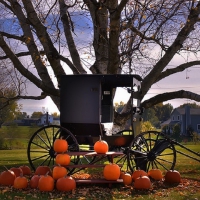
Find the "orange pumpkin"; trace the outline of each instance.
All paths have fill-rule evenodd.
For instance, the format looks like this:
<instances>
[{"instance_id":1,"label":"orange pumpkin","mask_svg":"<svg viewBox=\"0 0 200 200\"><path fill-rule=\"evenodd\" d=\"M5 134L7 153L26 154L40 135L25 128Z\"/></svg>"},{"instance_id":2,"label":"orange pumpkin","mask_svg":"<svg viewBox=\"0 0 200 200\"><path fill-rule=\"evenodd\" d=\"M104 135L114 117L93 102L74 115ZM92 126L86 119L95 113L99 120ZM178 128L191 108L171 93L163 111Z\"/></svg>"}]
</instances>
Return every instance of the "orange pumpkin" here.
<instances>
[{"instance_id":1,"label":"orange pumpkin","mask_svg":"<svg viewBox=\"0 0 200 200\"><path fill-rule=\"evenodd\" d=\"M14 172L16 176L17 177L21 175L22 173L23 175L23 172L21 168L17 167L13 167L9 169Z\"/></svg>"},{"instance_id":2,"label":"orange pumpkin","mask_svg":"<svg viewBox=\"0 0 200 200\"><path fill-rule=\"evenodd\" d=\"M38 188L39 179L44 175L33 175L30 180L29 183L30 188L34 189L37 188Z\"/></svg>"},{"instance_id":3,"label":"orange pumpkin","mask_svg":"<svg viewBox=\"0 0 200 200\"><path fill-rule=\"evenodd\" d=\"M134 184L134 188L137 189L150 189L151 187L151 182L148 176L141 176L137 178L136 177Z\"/></svg>"},{"instance_id":4,"label":"orange pumpkin","mask_svg":"<svg viewBox=\"0 0 200 200\"><path fill-rule=\"evenodd\" d=\"M124 146L126 144L126 140L124 136L119 136L115 139L114 144L116 146Z\"/></svg>"},{"instance_id":5,"label":"orange pumpkin","mask_svg":"<svg viewBox=\"0 0 200 200\"><path fill-rule=\"evenodd\" d=\"M52 191L54 188L54 180L51 176L47 175L43 175L45 176L41 176L38 183L38 189L41 191Z\"/></svg>"},{"instance_id":6,"label":"orange pumpkin","mask_svg":"<svg viewBox=\"0 0 200 200\"><path fill-rule=\"evenodd\" d=\"M55 152L60 153L66 152L68 149L68 142L64 139L60 138L62 139L57 139L54 141L53 148Z\"/></svg>"},{"instance_id":7,"label":"orange pumpkin","mask_svg":"<svg viewBox=\"0 0 200 200\"><path fill-rule=\"evenodd\" d=\"M14 182L14 181L16 177L15 173L11 170L7 170L3 171L0 175L0 185L7 186L13 186Z\"/></svg>"},{"instance_id":8,"label":"orange pumpkin","mask_svg":"<svg viewBox=\"0 0 200 200\"><path fill-rule=\"evenodd\" d=\"M14 179L14 183L13 187L17 189L23 189L27 188L28 184L28 181L26 177L25 177L21 174L20 176L16 177L15 181Z\"/></svg>"},{"instance_id":9,"label":"orange pumpkin","mask_svg":"<svg viewBox=\"0 0 200 200\"><path fill-rule=\"evenodd\" d=\"M103 171L103 175L106 180L115 180L119 179L120 175L120 168L117 164L113 163L109 163L111 164L107 164L104 168Z\"/></svg>"},{"instance_id":10,"label":"orange pumpkin","mask_svg":"<svg viewBox=\"0 0 200 200\"><path fill-rule=\"evenodd\" d=\"M132 180L135 181L136 179L137 178L141 176L148 176L147 172L146 172L143 170L137 169L139 170L135 170L132 174Z\"/></svg>"},{"instance_id":11,"label":"orange pumpkin","mask_svg":"<svg viewBox=\"0 0 200 200\"><path fill-rule=\"evenodd\" d=\"M48 166L38 166L36 169L35 173L33 174L38 175L43 175L47 174L48 171L48 175L52 175L52 171L50 167Z\"/></svg>"},{"instance_id":12,"label":"orange pumpkin","mask_svg":"<svg viewBox=\"0 0 200 200\"><path fill-rule=\"evenodd\" d=\"M70 176L64 176L66 177L59 178L56 182L56 186L57 190L62 191L70 191L76 189L76 181Z\"/></svg>"},{"instance_id":13,"label":"orange pumpkin","mask_svg":"<svg viewBox=\"0 0 200 200\"><path fill-rule=\"evenodd\" d=\"M124 173L123 177L122 177L124 185L130 185L132 182L132 176L128 173Z\"/></svg>"},{"instance_id":14,"label":"orange pumpkin","mask_svg":"<svg viewBox=\"0 0 200 200\"><path fill-rule=\"evenodd\" d=\"M70 163L70 156L68 154L64 153L60 154L57 154L55 160L56 163L62 165L69 165Z\"/></svg>"},{"instance_id":15,"label":"orange pumpkin","mask_svg":"<svg viewBox=\"0 0 200 200\"><path fill-rule=\"evenodd\" d=\"M95 142L94 147L94 151L97 153L103 153L104 154L108 152L109 148L108 143L105 141L101 139L101 135L99 140Z\"/></svg>"},{"instance_id":16,"label":"orange pumpkin","mask_svg":"<svg viewBox=\"0 0 200 200\"><path fill-rule=\"evenodd\" d=\"M148 175L149 177L155 180L162 180L163 176L161 170L159 169L151 169L150 171L149 169Z\"/></svg>"},{"instance_id":17,"label":"orange pumpkin","mask_svg":"<svg viewBox=\"0 0 200 200\"><path fill-rule=\"evenodd\" d=\"M25 165L18 167L21 168L23 172L23 175L31 175L31 170L29 166Z\"/></svg>"},{"instance_id":18,"label":"orange pumpkin","mask_svg":"<svg viewBox=\"0 0 200 200\"><path fill-rule=\"evenodd\" d=\"M170 170L166 172L165 177L165 182L168 183L172 184L176 183L176 184L181 182L181 177L180 173L176 170Z\"/></svg>"},{"instance_id":19,"label":"orange pumpkin","mask_svg":"<svg viewBox=\"0 0 200 200\"><path fill-rule=\"evenodd\" d=\"M53 169L52 175L53 179L57 180L58 179L63 177L67 175L68 172L66 168L62 166L58 165L59 166L55 166Z\"/></svg>"}]
</instances>

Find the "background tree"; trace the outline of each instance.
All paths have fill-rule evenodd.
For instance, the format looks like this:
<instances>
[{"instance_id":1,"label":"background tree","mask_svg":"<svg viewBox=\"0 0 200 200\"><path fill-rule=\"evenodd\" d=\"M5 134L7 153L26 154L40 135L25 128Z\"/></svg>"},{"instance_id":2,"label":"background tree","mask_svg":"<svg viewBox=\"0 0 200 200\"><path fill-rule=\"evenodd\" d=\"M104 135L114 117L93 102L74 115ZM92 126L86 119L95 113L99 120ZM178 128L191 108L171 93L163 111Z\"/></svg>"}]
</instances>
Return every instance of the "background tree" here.
<instances>
[{"instance_id":1,"label":"background tree","mask_svg":"<svg viewBox=\"0 0 200 200\"><path fill-rule=\"evenodd\" d=\"M193 127L190 125L188 125L187 130L187 135L189 136L189 140L191 140L193 138L194 132L195 132Z\"/></svg>"},{"instance_id":2,"label":"background tree","mask_svg":"<svg viewBox=\"0 0 200 200\"><path fill-rule=\"evenodd\" d=\"M78 1L74 0L70 1L60 0L39 0L0 0L0 19L1 23L0 30L0 46L1 54L0 58L5 67L10 70L13 69L17 72L12 74L13 80L17 81L17 93L15 98L32 99L38 100L49 96L60 109L59 92L59 77L65 73L82 74L88 73L97 74L111 74L132 73L140 75L143 79L141 87L142 92L138 94L142 107L149 108L159 103L176 98L186 98L200 102L200 95L182 89L177 91L160 94L146 100L144 98L152 86L161 80L196 65L200 64L198 56L199 47L199 25L200 1L192 0L191 1L185 0L147 0L143 1L139 0L88 0ZM115 113L115 123L122 125L130 116L130 100L123 112L127 114ZM169 63L177 54L187 56L193 56L192 60L188 60L173 67L168 67ZM40 95L27 94L23 84L29 81L42 91Z\"/></svg>"},{"instance_id":3,"label":"background tree","mask_svg":"<svg viewBox=\"0 0 200 200\"><path fill-rule=\"evenodd\" d=\"M153 108L150 108L146 109L142 116L143 116L143 121L146 122L148 121L149 122L153 125L151 126L157 126L158 128L159 121L158 116L157 118L156 113L154 109Z\"/></svg>"},{"instance_id":4,"label":"background tree","mask_svg":"<svg viewBox=\"0 0 200 200\"><path fill-rule=\"evenodd\" d=\"M54 117L60 117L60 115L56 112L49 114L52 115Z\"/></svg>"},{"instance_id":5,"label":"background tree","mask_svg":"<svg viewBox=\"0 0 200 200\"><path fill-rule=\"evenodd\" d=\"M156 130L156 128L152 125L150 121L144 121L146 122L142 122L141 127L141 132L150 131Z\"/></svg>"},{"instance_id":6,"label":"background tree","mask_svg":"<svg viewBox=\"0 0 200 200\"><path fill-rule=\"evenodd\" d=\"M195 103L189 103L183 104L178 107L183 108L185 108L185 106L190 106L190 108L200 108L200 105L199 105L194 102Z\"/></svg>"},{"instance_id":7,"label":"background tree","mask_svg":"<svg viewBox=\"0 0 200 200\"><path fill-rule=\"evenodd\" d=\"M163 103L160 103L154 106L153 107L156 113L156 115L161 123L162 122L163 122L169 119L171 115L171 113L173 110L173 106L170 104L169 103L164 105Z\"/></svg>"},{"instance_id":8,"label":"background tree","mask_svg":"<svg viewBox=\"0 0 200 200\"><path fill-rule=\"evenodd\" d=\"M43 112L33 112L31 116L31 118L40 118L43 114Z\"/></svg>"},{"instance_id":9,"label":"background tree","mask_svg":"<svg viewBox=\"0 0 200 200\"><path fill-rule=\"evenodd\" d=\"M8 101L6 100L14 97L15 93L14 91L7 89L3 89L5 90L1 90L0 93L2 97L1 99L0 97L0 128L4 122L11 121L15 118L15 114L20 111L20 106L18 105L16 100Z\"/></svg>"},{"instance_id":10,"label":"background tree","mask_svg":"<svg viewBox=\"0 0 200 200\"><path fill-rule=\"evenodd\" d=\"M28 117L27 113L25 112L16 112L15 115L15 119L20 120Z\"/></svg>"},{"instance_id":11,"label":"background tree","mask_svg":"<svg viewBox=\"0 0 200 200\"><path fill-rule=\"evenodd\" d=\"M158 128L160 128L160 123L165 121L169 119L172 111L173 111L173 106L170 104L165 104L165 105L162 103L158 103L160 104L155 105L152 107L145 110L142 116L143 116L143 121L148 121L152 123L150 124L154 124L152 125Z\"/></svg>"},{"instance_id":12,"label":"background tree","mask_svg":"<svg viewBox=\"0 0 200 200\"><path fill-rule=\"evenodd\" d=\"M180 136L181 132L181 129L179 124L175 124L173 127L172 135L171 135L175 140L180 141L181 140Z\"/></svg>"}]
</instances>

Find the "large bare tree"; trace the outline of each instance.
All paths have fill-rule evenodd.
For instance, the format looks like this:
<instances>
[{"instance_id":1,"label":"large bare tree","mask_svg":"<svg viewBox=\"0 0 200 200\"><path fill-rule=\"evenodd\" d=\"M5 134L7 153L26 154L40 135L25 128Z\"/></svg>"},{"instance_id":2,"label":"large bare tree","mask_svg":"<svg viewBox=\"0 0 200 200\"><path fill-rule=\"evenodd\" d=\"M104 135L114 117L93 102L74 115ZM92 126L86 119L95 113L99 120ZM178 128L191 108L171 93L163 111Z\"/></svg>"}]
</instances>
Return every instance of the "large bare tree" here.
<instances>
[{"instance_id":1,"label":"large bare tree","mask_svg":"<svg viewBox=\"0 0 200 200\"><path fill-rule=\"evenodd\" d=\"M200 95L196 94L191 91L180 90L157 95L147 100L143 100L150 88L159 81L179 72L183 71L195 65L199 65L200 61L198 57L198 52L200 49L199 43L200 1L192 0L84 0L82 1L74 0L0 0L0 46L2 53L0 57L1 61L6 61L10 63L4 67L9 69L14 68L17 73L24 77L24 79L14 79L18 81L18 86L16 98L21 99L42 99L49 95L59 110L59 76L67 73L80 74L88 73L97 74L113 74L130 73L139 74L143 79L141 87L140 99L143 107L148 108L158 103L177 98L188 98L196 101L200 101ZM192 61L183 63L172 68L168 68L168 64L177 54L181 55L183 53L188 53L193 54L194 58ZM40 96L30 96L26 94L24 84L27 80L42 90ZM118 114L118 124L123 121Z\"/></svg>"}]
</instances>

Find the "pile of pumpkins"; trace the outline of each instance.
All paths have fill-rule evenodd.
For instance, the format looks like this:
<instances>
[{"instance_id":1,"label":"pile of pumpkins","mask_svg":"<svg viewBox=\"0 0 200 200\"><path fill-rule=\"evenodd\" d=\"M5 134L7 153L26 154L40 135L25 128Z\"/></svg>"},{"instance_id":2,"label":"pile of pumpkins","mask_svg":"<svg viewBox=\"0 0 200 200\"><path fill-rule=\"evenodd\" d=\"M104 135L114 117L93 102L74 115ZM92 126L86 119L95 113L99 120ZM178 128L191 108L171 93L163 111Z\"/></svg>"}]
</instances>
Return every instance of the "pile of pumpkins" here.
<instances>
[{"instance_id":1,"label":"pile of pumpkins","mask_svg":"<svg viewBox=\"0 0 200 200\"><path fill-rule=\"evenodd\" d=\"M138 169L136 170L131 174L127 172L121 172L120 168L117 164L113 163L112 163L105 165L103 172L104 178L107 180L112 180L123 179L124 186L125 185L131 185L133 184L135 189L150 189L151 187L151 180L159 181L163 180L167 183L172 184L177 184L181 182L181 178L180 173L176 170L170 170L166 172L165 176L164 177L160 169L150 169L148 173L143 170ZM102 140L100 136L100 140L96 142L94 146L94 151L98 153L107 153L109 149L109 147L106 141Z\"/></svg>"},{"instance_id":2,"label":"pile of pumpkins","mask_svg":"<svg viewBox=\"0 0 200 200\"><path fill-rule=\"evenodd\" d=\"M39 166L36 170L34 174L32 175L31 169L26 165L22 165L24 166L17 167L13 167L9 169L7 169L0 174L0 185L5 186L12 186L16 189L24 189L29 187L32 189L38 189L41 191L52 191L56 187L57 190L62 191L70 191L76 188L76 183L74 179L70 176L67 176L67 171L65 167L61 167L55 166L52 171L49 166Z\"/></svg>"},{"instance_id":3,"label":"pile of pumpkins","mask_svg":"<svg viewBox=\"0 0 200 200\"><path fill-rule=\"evenodd\" d=\"M67 141L61 138L62 139L56 139L53 145L54 150L57 154L55 160L56 164L52 169L48 166L38 166L34 174L32 175L31 169L26 165L18 167L13 167L4 171L0 174L0 185L7 186L12 186L17 189L24 189L28 187L42 191L51 191L55 188L59 191L70 191L76 189L76 180L71 176L67 176L68 172L66 166L70 164L70 156L66 153L68 150L68 145ZM121 172L120 167L114 163L106 164L103 170L103 175L106 180L110 180L115 181L119 179L123 179L124 185L132 185L133 183L135 189L151 189L151 179L158 180L163 180L162 172L158 169L151 169L148 173L144 171L139 169L130 174L127 172ZM180 183L181 179L179 171L174 170L170 170L165 174L164 178L165 182L170 183ZM96 153L103 154L107 153L109 149L108 143L100 138L94 145L94 150Z\"/></svg>"},{"instance_id":4,"label":"pile of pumpkins","mask_svg":"<svg viewBox=\"0 0 200 200\"><path fill-rule=\"evenodd\" d=\"M24 189L28 187L32 188L33 189L38 189L41 191L51 191L55 188L59 191L70 191L75 189L76 187L76 182L73 177L67 175L68 173L67 169L66 169L65 165L68 165L70 162L70 157L69 155L65 153L68 149L68 144L66 140L60 139L56 139L53 145L54 150L57 154L55 159L56 165L55 165L52 170L49 166L38 166L33 176L30 167L26 165L18 167L14 167L9 169L7 169L0 174L0 185L7 186L12 186L17 189Z\"/></svg>"},{"instance_id":5,"label":"pile of pumpkins","mask_svg":"<svg viewBox=\"0 0 200 200\"><path fill-rule=\"evenodd\" d=\"M137 169L139 170L135 170L132 174L125 172L121 172L120 178L124 179L123 180L124 185L134 185L132 186L136 189L151 189L152 185L152 181L163 181L168 184L178 184L181 182L181 178L180 173L176 170L170 170L165 173L164 177L160 169L151 169L147 172L143 171L145 170Z\"/></svg>"}]
</instances>

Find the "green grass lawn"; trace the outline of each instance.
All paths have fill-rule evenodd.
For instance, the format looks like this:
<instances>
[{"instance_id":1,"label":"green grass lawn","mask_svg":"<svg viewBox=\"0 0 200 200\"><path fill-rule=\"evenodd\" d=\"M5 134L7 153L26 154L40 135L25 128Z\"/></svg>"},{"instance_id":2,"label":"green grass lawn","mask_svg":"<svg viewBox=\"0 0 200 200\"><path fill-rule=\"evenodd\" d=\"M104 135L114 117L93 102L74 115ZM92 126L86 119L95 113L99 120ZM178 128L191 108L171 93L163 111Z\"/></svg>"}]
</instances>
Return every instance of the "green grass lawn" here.
<instances>
[{"instance_id":1,"label":"green grass lawn","mask_svg":"<svg viewBox=\"0 0 200 200\"><path fill-rule=\"evenodd\" d=\"M18 166L25 165L29 165L27 156L27 152L26 149L16 149L12 150L0 150L0 158L1 156L0 163L0 171L4 170L5 169L4 166L8 167L6 168L11 168L13 166L20 167Z\"/></svg>"},{"instance_id":2,"label":"green grass lawn","mask_svg":"<svg viewBox=\"0 0 200 200\"><path fill-rule=\"evenodd\" d=\"M39 129L39 127L17 126L4 126L0 128L0 141L4 141L3 142L3 147L1 148L8 149L26 149L28 145L28 142L30 138L34 133L35 131ZM0 143L0 149L1 147L1 142Z\"/></svg>"}]
</instances>

